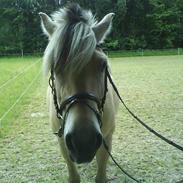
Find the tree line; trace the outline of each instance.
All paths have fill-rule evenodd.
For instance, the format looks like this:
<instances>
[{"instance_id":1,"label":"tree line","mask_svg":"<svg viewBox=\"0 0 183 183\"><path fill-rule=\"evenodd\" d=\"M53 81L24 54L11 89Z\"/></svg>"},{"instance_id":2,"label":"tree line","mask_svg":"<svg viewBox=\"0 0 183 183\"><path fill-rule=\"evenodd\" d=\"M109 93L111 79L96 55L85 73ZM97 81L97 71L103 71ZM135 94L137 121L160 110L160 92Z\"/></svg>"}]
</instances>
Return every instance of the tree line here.
<instances>
[{"instance_id":1,"label":"tree line","mask_svg":"<svg viewBox=\"0 0 183 183\"><path fill-rule=\"evenodd\" d=\"M82 7L91 9L98 19L100 19L106 14L110 12L115 12L115 17L113 23L113 30L106 42L104 46L111 50L129 49L159 49L183 47L183 0L105 0L52 0L0 0L0 53L14 53L19 52L22 50L27 53L42 52L47 44L47 40L41 31L39 13L41 11L49 14L63 6L69 2L78 2Z\"/></svg>"}]
</instances>

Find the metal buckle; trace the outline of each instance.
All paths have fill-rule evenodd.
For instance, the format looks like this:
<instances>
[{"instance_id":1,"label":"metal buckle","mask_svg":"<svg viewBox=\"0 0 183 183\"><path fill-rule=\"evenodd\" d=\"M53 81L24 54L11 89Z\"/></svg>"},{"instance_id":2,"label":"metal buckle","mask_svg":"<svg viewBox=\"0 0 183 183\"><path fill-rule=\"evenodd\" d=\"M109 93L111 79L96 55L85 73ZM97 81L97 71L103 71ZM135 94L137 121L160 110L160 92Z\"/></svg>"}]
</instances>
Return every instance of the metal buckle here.
<instances>
[{"instance_id":1,"label":"metal buckle","mask_svg":"<svg viewBox=\"0 0 183 183\"><path fill-rule=\"evenodd\" d=\"M59 113L57 113L57 117L62 120L64 119L62 115Z\"/></svg>"},{"instance_id":2,"label":"metal buckle","mask_svg":"<svg viewBox=\"0 0 183 183\"><path fill-rule=\"evenodd\" d=\"M54 134L61 138L63 134L63 128L61 126L58 131L59 132L54 132Z\"/></svg>"}]
</instances>

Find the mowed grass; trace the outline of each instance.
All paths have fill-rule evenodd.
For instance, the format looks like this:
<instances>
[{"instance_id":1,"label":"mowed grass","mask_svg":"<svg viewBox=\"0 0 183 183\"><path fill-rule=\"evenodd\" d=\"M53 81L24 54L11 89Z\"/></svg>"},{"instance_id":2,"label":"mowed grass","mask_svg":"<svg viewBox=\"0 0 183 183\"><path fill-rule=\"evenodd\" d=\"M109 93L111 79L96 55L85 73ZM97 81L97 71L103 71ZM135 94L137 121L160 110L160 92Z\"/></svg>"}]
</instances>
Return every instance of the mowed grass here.
<instances>
[{"instance_id":1,"label":"mowed grass","mask_svg":"<svg viewBox=\"0 0 183 183\"><path fill-rule=\"evenodd\" d=\"M0 136L6 135L8 132L9 128L13 128L14 120L16 120L20 114L20 112L22 108L21 106L27 103L29 103L31 98L33 94L33 90L35 86L32 87L26 92L24 98L23 95L18 103L17 99L23 94L27 87L32 81L39 71L40 69L41 58L30 57L20 58L1 58L0 61L0 75L1 73L0 82L0 127L1 125L0 132ZM16 101L17 101L17 103L13 108L13 106ZM12 111L8 112L11 108L12 107Z\"/></svg>"},{"instance_id":2,"label":"mowed grass","mask_svg":"<svg viewBox=\"0 0 183 183\"><path fill-rule=\"evenodd\" d=\"M56 137L52 134L48 120L47 109L45 101L46 91L46 85L40 77L24 98L8 116L1 126L8 130L4 131L2 138L0 138L0 182L7 183L32 182L51 183L63 183L67 182L67 169L63 159L60 155ZM110 59L114 81L128 106L141 118L149 125L172 140L183 146L183 56L160 56L158 57L148 57L114 58ZM113 154L121 166L136 178L144 183L175 183L176 181L183 180L183 157L181 152L163 142L146 130L133 119L121 105L116 120L116 128L113 140ZM96 164L94 160L91 164L79 166L82 183L93 183L96 172ZM124 183L125 177L114 164L110 159L107 171L109 178L109 182L116 183ZM0 93L1 101L7 105L6 96L9 96L8 92L16 93L17 88L24 89L23 84L17 84L18 87L7 88L6 94ZM22 77L26 85L34 78L39 69L37 66L26 76ZM35 61L37 58L31 60L19 61L14 66L9 63L9 67L21 68ZM0 62L0 69L4 71L2 62ZM126 178L126 182L131 183L134 182ZM3 104L1 105L0 112L1 112ZM10 71L12 77L14 73ZM1 98L1 94L5 96ZM5 65L8 62L4 61Z\"/></svg>"}]
</instances>

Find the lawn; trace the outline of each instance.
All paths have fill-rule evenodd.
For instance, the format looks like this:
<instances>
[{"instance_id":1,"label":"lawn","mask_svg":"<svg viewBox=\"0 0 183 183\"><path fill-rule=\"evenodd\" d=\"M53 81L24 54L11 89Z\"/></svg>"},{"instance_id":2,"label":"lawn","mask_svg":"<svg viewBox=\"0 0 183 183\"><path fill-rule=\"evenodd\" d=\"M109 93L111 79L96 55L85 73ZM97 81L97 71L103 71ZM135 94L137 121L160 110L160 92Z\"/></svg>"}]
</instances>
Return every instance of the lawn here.
<instances>
[{"instance_id":1,"label":"lawn","mask_svg":"<svg viewBox=\"0 0 183 183\"><path fill-rule=\"evenodd\" d=\"M6 117L2 122L1 128L0 149L0 182L5 183L35 182L48 183L65 183L67 179L67 170L62 157L60 155L56 139L52 134L48 120L47 110L45 102L46 88L45 84L40 75L28 92ZM149 125L165 136L178 143L183 145L183 56L150 56L148 57L135 57L111 58L110 61L114 80L120 92L128 106L141 118ZM181 152L160 140L152 134L147 131L132 118L121 105L116 120L116 129L113 140L113 154L122 167L135 177L145 183L175 183L176 181L183 180L183 157ZM0 117L6 111L39 72L40 64L38 63L30 69L5 87L0 90ZM36 58L12 59L0 59L0 86L14 76L33 63L40 58ZM82 183L93 183L96 170L96 165L94 160L91 164L79 166ZM116 183L123 183L125 178L110 159L108 166L108 170L109 182ZM128 178L127 183L133 183Z\"/></svg>"},{"instance_id":2,"label":"lawn","mask_svg":"<svg viewBox=\"0 0 183 183\"><path fill-rule=\"evenodd\" d=\"M18 103L13 108L12 112L7 113L14 104L18 99L24 92L25 90L31 82L34 77L39 72L41 63L40 58L28 57L24 58L1 58L0 61L0 75L1 73L0 82L0 120L0 125L1 127L0 132L0 136L7 133L8 128L9 130L9 125L11 126L16 118L18 118L21 109L22 104L29 103L31 98L33 94L31 95L32 91L32 87L28 92L27 90L25 97L21 96L20 103Z\"/></svg>"}]
</instances>

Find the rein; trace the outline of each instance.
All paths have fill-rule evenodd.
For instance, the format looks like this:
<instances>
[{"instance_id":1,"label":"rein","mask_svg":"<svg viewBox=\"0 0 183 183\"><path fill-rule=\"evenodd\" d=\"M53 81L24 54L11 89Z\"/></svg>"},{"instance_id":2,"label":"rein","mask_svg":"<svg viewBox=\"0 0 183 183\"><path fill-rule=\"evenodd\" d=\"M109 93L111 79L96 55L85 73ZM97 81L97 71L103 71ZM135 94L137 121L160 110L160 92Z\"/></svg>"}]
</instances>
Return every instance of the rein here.
<instances>
[{"instance_id":1,"label":"rein","mask_svg":"<svg viewBox=\"0 0 183 183\"><path fill-rule=\"evenodd\" d=\"M179 150L183 151L183 147L172 141L163 136L150 127L132 112L127 106L119 93L118 89L117 88L112 79L107 67L107 65L105 69L104 88L105 86L104 91L102 99L97 98L96 96L90 93L79 93L69 97L60 104L58 103L57 94L55 86L55 80L53 68L51 68L51 74L49 80L49 85L50 85L56 112L57 114L57 118L62 120L63 124L60 125L60 130L59 128L58 132L53 133L59 137L63 137L62 136L64 132L65 121L69 112L69 111L75 104L82 103L82 104L87 106L96 116L98 120L101 129L102 125L102 121L101 119L103 114L103 110L106 98L106 95L108 91L107 81L108 79L113 88L120 101L124 106L131 116L135 119L149 131L167 143L171 145ZM120 166L114 158L109 150L109 149L104 139L103 138L103 143L104 147L111 158L118 168L126 175L133 180L138 183L142 183L141 182L133 177ZM95 109L86 102L86 100L92 101L96 103L98 108L97 110ZM65 110L65 114L63 114L64 109Z\"/></svg>"},{"instance_id":2,"label":"rein","mask_svg":"<svg viewBox=\"0 0 183 183\"><path fill-rule=\"evenodd\" d=\"M142 125L148 130L152 133L158 137L162 140L173 146L178 149L182 151L183 151L183 147L168 139L162 135L160 134L150 127L138 117L128 108L124 101L119 93L119 92L112 79L110 75L111 74L107 74L109 80L113 88L119 99L126 109L131 115L134 118Z\"/></svg>"}]
</instances>

